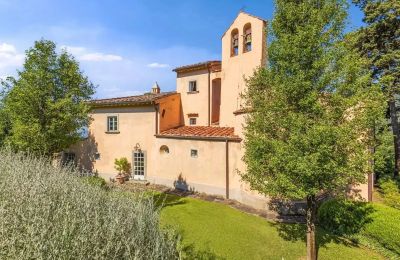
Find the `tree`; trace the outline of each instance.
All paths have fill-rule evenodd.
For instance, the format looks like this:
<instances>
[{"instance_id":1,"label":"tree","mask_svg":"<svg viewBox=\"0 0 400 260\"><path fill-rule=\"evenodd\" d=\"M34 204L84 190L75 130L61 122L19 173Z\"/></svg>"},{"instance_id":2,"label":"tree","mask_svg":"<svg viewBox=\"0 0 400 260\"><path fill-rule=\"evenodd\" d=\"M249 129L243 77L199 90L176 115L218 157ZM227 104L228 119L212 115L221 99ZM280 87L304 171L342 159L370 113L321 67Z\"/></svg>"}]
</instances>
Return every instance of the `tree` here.
<instances>
[{"instance_id":1,"label":"tree","mask_svg":"<svg viewBox=\"0 0 400 260\"><path fill-rule=\"evenodd\" d=\"M399 109L395 99L398 99L400 84L400 41L399 37L400 33L400 2L397 0L353 0L364 12L364 22L368 25L359 31L359 47L362 51L363 55L370 59L370 63L373 74L373 79L380 84L386 95L390 113L390 118L394 141L395 161L394 176L398 178L400 167L400 128L398 114Z\"/></svg>"},{"instance_id":2,"label":"tree","mask_svg":"<svg viewBox=\"0 0 400 260\"><path fill-rule=\"evenodd\" d=\"M244 145L245 151L244 160L247 166L246 172L241 173L243 180L249 183L251 189L256 190L263 194L284 200L299 199L307 201L306 217L307 229L307 259L316 259L315 222L318 197L324 193L335 195L346 194L349 186L365 182L366 173L371 170L368 161L371 157L369 148L372 142L371 131L373 119L381 113L381 93L379 88L371 84L367 63L352 47L356 38L351 34L343 37L344 24L347 12L346 0L275 0L275 15L272 21L271 36L272 41L269 50L269 65L265 68L259 68L247 82L247 90L244 95L246 104L251 111L246 118Z\"/></svg>"},{"instance_id":3,"label":"tree","mask_svg":"<svg viewBox=\"0 0 400 260\"><path fill-rule=\"evenodd\" d=\"M26 58L22 70L18 72L18 78L10 78L3 83L5 94L3 99L4 105L3 113L6 113L9 120L9 130L5 138L5 143L12 146L17 150L29 151L35 153L49 155L63 150L80 139L79 129L88 125L90 119L88 115L89 107L86 103L94 92L94 86L82 73L76 60L63 49L59 55L56 51L56 46L52 41L42 40L35 42L33 47L26 51Z\"/></svg>"}]
</instances>

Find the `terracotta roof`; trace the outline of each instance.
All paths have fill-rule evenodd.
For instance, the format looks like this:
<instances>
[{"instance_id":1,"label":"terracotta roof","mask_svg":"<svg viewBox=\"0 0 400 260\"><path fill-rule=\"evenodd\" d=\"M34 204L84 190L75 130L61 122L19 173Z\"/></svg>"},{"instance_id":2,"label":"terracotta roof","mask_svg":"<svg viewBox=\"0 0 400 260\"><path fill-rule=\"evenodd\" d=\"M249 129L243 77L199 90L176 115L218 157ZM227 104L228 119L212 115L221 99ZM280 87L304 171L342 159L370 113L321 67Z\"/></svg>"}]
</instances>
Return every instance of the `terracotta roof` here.
<instances>
[{"instance_id":1,"label":"terracotta roof","mask_svg":"<svg viewBox=\"0 0 400 260\"><path fill-rule=\"evenodd\" d=\"M241 140L238 136L234 134L234 127L224 127L202 126L182 126L175 128L169 129L162 132L157 136L162 137L187 137L198 138L219 139L230 139Z\"/></svg>"},{"instance_id":2,"label":"terracotta roof","mask_svg":"<svg viewBox=\"0 0 400 260\"><path fill-rule=\"evenodd\" d=\"M124 97L120 97L104 99L98 99L89 101L89 104L93 106L105 106L126 105L140 105L151 104L155 102L157 100L163 97L171 95L177 93L175 92L163 92L161 93L146 93L142 95L130 96Z\"/></svg>"},{"instance_id":3,"label":"terracotta roof","mask_svg":"<svg viewBox=\"0 0 400 260\"><path fill-rule=\"evenodd\" d=\"M181 66L174 69L172 70L175 72L182 72L198 70L203 69L207 69L209 68L212 72L221 70L221 61L215 60L211 61L207 61L193 64Z\"/></svg>"}]
</instances>

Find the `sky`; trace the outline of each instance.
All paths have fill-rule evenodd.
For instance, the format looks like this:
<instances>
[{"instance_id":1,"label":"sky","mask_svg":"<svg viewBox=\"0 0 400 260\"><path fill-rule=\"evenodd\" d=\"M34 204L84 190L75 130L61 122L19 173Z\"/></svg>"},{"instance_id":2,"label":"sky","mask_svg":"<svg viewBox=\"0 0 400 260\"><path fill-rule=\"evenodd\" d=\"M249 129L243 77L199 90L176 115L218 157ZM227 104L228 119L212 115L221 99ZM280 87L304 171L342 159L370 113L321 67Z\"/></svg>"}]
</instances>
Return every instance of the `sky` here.
<instances>
[{"instance_id":1,"label":"sky","mask_svg":"<svg viewBox=\"0 0 400 260\"><path fill-rule=\"evenodd\" d=\"M235 18L241 9L251 14L270 20L273 15L273 0L184 0L54 0L0 0L0 79L9 75L16 76L17 69L21 69L25 57L24 52L33 45L34 41L42 38L54 41L59 49L65 48L76 57L82 70L97 87L94 98L103 98L134 95L149 91L156 80L163 91L175 90L175 73L171 70L178 66L209 60L221 59L221 36ZM347 31L362 26L362 14L356 6L350 6Z\"/></svg>"}]
</instances>

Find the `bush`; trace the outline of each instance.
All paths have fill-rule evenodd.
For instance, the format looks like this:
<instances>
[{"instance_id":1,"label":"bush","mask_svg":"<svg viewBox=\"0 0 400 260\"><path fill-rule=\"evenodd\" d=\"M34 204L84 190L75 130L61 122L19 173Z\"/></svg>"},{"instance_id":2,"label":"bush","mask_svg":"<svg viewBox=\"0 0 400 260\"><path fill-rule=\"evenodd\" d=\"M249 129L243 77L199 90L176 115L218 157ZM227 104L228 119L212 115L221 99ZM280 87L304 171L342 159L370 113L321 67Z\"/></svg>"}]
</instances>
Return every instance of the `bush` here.
<instances>
[{"instance_id":1,"label":"bush","mask_svg":"<svg viewBox=\"0 0 400 260\"><path fill-rule=\"evenodd\" d=\"M332 232L334 234L344 236L350 236L358 233L364 228L366 224L372 221L370 214L371 214L373 210L372 206L367 203L359 201L347 200L336 199L332 199L322 204L318 212L318 219L321 226L328 231Z\"/></svg>"},{"instance_id":2,"label":"bush","mask_svg":"<svg viewBox=\"0 0 400 260\"><path fill-rule=\"evenodd\" d=\"M177 248L178 240L174 232L159 228L159 210L154 205L153 201L142 196L135 199L122 197L93 186L83 184L77 173L69 169L55 168L47 161L5 151L0 151L0 259L176 259L180 257Z\"/></svg>"},{"instance_id":3,"label":"bush","mask_svg":"<svg viewBox=\"0 0 400 260\"><path fill-rule=\"evenodd\" d=\"M391 179L385 179L380 182L380 185L381 191L383 195L384 203L390 206L395 208L400 209L400 193L399 184L395 181Z\"/></svg>"},{"instance_id":4,"label":"bush","mask_svg":"<svg viewBox=\"0 0 400 260\"><path fill-rule=\"evenodd\" d=\"M88 177L82 177L83 184L84 183L93 186L103 188L107 187L106 186L106 182L103 178L95 176L90 176Z\"/></svg>"}]
</instances>

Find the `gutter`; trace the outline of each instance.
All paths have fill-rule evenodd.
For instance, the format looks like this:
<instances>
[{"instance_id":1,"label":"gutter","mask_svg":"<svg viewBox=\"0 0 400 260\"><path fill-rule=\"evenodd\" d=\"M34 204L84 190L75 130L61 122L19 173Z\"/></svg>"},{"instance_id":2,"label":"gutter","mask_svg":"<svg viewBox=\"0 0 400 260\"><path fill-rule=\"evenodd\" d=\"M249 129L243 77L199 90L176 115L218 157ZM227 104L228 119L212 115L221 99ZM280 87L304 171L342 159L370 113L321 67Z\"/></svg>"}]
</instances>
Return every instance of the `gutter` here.
<instances>
[{"instance_id":1,"label":"gutter","mask_svg":"<svg viewBox=\"0 0 400 260\"><path fill-rule=\"evenodd\" d=\"M156 134L155 137L157 138L176 139L190 140L211 141L217 141L224 142L228 140L228 141L235 142L240 142L243 140L239 137L231 137L233 138L221 137L203 136L186 136L170 135Z\"/></svg>"}]
</instances>

